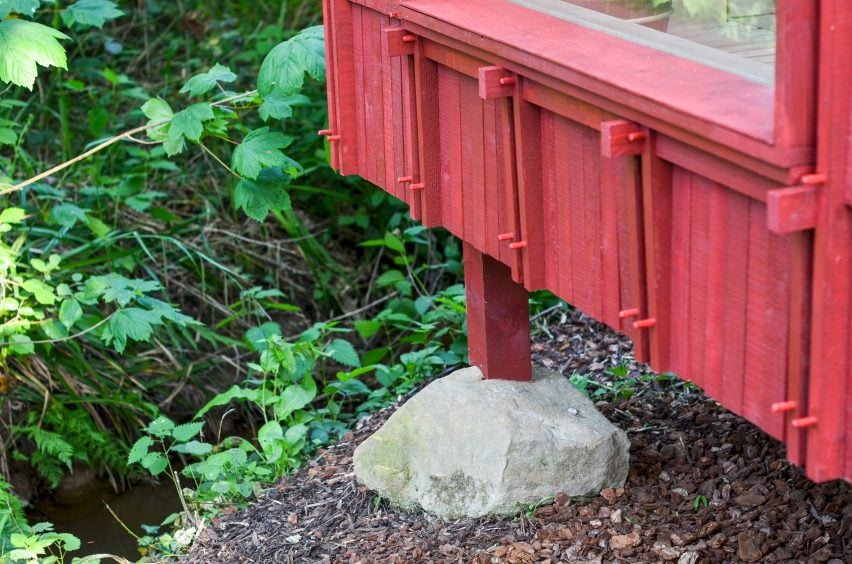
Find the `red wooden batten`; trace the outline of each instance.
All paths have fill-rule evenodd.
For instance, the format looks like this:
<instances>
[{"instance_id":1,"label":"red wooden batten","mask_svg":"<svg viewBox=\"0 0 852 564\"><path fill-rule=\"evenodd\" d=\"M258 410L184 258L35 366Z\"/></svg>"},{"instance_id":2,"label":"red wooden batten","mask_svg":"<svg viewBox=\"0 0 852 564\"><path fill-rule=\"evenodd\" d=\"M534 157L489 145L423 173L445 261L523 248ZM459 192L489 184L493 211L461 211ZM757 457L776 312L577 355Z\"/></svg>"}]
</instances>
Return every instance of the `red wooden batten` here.
<instances>
[{"instance_id":1,"label":"red wooden batten","mask_svg":"<svg viewBox=\"0 0 852 564\"><path fill-rule=\"evenodd\" d=\"M696 383L709 394L787 444L789 458L816 480L852 477L852 432L847 395L852 379L852 265L852 90L852 4L843 0L788 0L778 5L776 82L772 88L502 0L324 0L328 73L329 130L333 166L345 174L358 174L409 204L412 217L429 226L441 225L464 240L470 356L489 378L530 379L527 291L547 288L587 314L632 337L637 359Z\"/></svg>"}]
</instances>

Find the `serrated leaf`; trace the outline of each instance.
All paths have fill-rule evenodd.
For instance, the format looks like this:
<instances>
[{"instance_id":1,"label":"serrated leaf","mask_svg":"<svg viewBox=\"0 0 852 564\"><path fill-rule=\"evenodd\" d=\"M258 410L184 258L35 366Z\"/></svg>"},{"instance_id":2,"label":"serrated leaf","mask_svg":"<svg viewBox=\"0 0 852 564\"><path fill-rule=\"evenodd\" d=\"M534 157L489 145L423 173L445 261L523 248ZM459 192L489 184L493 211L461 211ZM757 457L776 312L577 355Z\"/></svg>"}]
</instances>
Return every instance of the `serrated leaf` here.
<instances>
[{"instance_id":1,"label":"serrated leaf","mask_svg":"<svg viewBox=\"0 0 852 564\"><path fill-rule=\"evenodd\" d=\"M199 321L181 313L171 305L160 300L146 296L137 299L139 304L147 308L162 318L182 326L202 325Z\"/></svg>"},{"instance_id":2,"label":"serrated leaf","mask_svg":"<svg viewBox=\"0 0 852 564\"><path fill-rule=\"evenodd\" d=\"M191 422L176 426L171 432L172 436L176 441L185 442L193 438L198 436L205 423L202 421L198 422Z\"/></svg>"},{"instance_id":3,"label":"serrated leaf","mask_svg":"<svg viewBox=\"0 0 852 564\"><path fill-rule=\"evenodd\" d=\"M161 453L153 452L148 454L140 461L141 465L149 471L152 475L157 476L165 470L168 464L168 460Z\"/></svg>"},{"instance_id":4,"label":"serrated leaf","mask_svg":"<svg viewBox=\"0 0 852 564\"><path fill-rule=\"evenodd\" d=\"M206 103L198 103L178 112L172 117L163 146L167 155L173 156L183 151L186 139L197 142L200 138L204 128L203 122L214 119L214 114L211 106Z\"/></svg>"},{"instance_id":5,"label":"serrated leaf","mask_svg":"<svg viewBox=\"0 0 852 564\"><path fill-rule=\"evenodd\" d=\"M213 448L211 444L194 440L192 440L185 443L173 446L170 451L180 453L196 456L201 456L211 453Z\"/></svg>"},{"instance_id":6,"label":"serrated leaf","mask_svg":"<svg viewBox=\"0 0 852 564\"><path fill-rule=\"evenodd\" d=\"M324 39L322 26L315 26L306 29L290 39L276 46L265 58L261 66L258 76L258 90L261 96L265 98L273 91L277 91L285 95L294 94L303 87L305 73L319 80L325 79Z\"/></svg>"},{"instance_id":7,"label":"serrated leaf","mask_svg":"<svg viewBox=\"0 0 852 564\"><path fill-rule=\"evenodd\" d=\"M0 19L5 19L10 13L14 13L27 16L32 17L40 5L40 0L0 0Z\"/></svg>"},{"instance_id":8,"label":"serrated leaf","mask_svg":"<svg viewBox=\"0 0 852 564\"><path fill-rule=\"evenodd\" d=\"M363 339L368 339L371 337L381 329L383 325L380 321L372 320L359 320L354 322L354 328Z\"/></svg>"},{"instance_id":9,"label":"serrated leaf","mask_svg":"<svg viewBox=\"0 0 852 564\"><path fill-rule=\"evenodd\" d=\"M258 110L260 116L263 121L267 121L271 118L276 119L285 119L291 117L293 113L293 107L299 105L305 105L310 103L310 99L301 94L285 95L278 91L274 91L264 98L262 103Z\"/></svg>"},{"instance_id":10,"label":"serrated leaf","mask_svg":"<svg viewBox=\"0 0 852 564\"><path fill-rule=\"evenodd\" d=\"M69 329L75 325L78 320L82 317L82 309L78 301L72 298L64 299L59 310L59 320L65 327Z\"/></svg>"},{"instance_id":11,"label":"serrated leaf","mask_svg":"<svg viewBox=\"0 0 852 564\"><path fill-rule=\"evenodd\" d=\"M343 339L335 339L326 346L325 351L332 359L341 364L355 368L359 368L361 364L359 356L353 345L349 342Z\"/></svg>"},{"instance_id":12,"label":"serrated leaf","mask_svg":"<svg viewBox=\"0 0 852 564\"><path fill-rule=\"evenodd\" d=\"M79 550L81 546L81 542L79 538L72 534L68 533L56 533L56 540L62 543L64 551L69 552Z\"/></svg>"},{"instance_id":13,"label":"serrated leaf","mask_svg":"<svg viewBox=\"0 0 852 564\"><path fill-rule=\"evenodd\" d=\"M56 299L54 288L37 279L27 279L22 285L24 289L25 289L33 295L38 303L45 305L51 305L55 303Z\"/></svg>"},{"instance_id":14,"label":"serrated leaf","mask_svg":"<svg viewBox=\"0 0 852 564\"><path fill-rule=\"evenodd\" d=\"M281 336L282 332L278 323L270 321L265 323L258 327L253 327L246 332L245 339L251 349L257 352L262 352L268 349L267 339L272 336Z\"/></svg>"},{"instance_id":15,"label":"serrated leaf","mask_svg":"<svg viewBox=\"0 0 852 564\"><path fill-rule=\"evenodd\" d=\"M236 172L249 179L256 179L264 168L277 167L285 169L298 166L293 160L288 157L280 150L289 146L292 142L292 138L278 132L270 132L268 127L263 127L249 133L242 142L235 148L232 158L232 166Z\"/></svg>"},{"instance_id":16,"label":"serrated leaf","mask_svg":"<svg viewBox=\"0 0 852 564\"><path fill-rule=\"evenodd\" d=\"M216 63L209 71L191 77L180 90L181 93L187 93L192 97L198 96L206 93L215 88L217 83L230 83L235 81L237 77L228 67Z\"/></svg>"},{"instance_id":17,"label":"serrated leaf","mask_svg":"<svg viewBox=\"0 0 852 564\"><path fill-rule=\"evenodd\" d=\"M33 22L18 19L0 20L0 80L24 87L31 90L36 79L39 65L45 67L53 66L65 69L67 66L65 50L57 40L62 39L70 39L66 35L52 28Z\"/></svg>"},{"instance_id":18,"label":"serrated leaf","mask_svg":"<svg viewBox=\"0 0 852 564\"><path fill-rule=\"evenodd\" d=\"M146 427L147 432L159 438L163 438L170 434L175 425L170 419L164 416L160 416L150 422L147 428Z\"/></svg>"},{"instance_id":19,"label":"serrated leaf","mask_svg":"<svg viewBox=\"0 0 852 564\"><path fill-rule=\"evenodd\" d=\"M143 436L135 442L128 455L127 464L130 465L140 462L148 453L148 449L153 445L153 439L148 436Z\"/></svg>"},{"instance_id":20,"label":"serrated leaf","mask_svg":"<svg viewBox=\"0 0 852 564\"><path fill-rule=\"evenodd\" d=\"M256 180L242 179L236 185L233 198L234 206L238 209L243 209L248 216L257 221L263 221L266 217L270 210L279 211L292 209L290 197L285 188L290 178L283 174L280 169L265 169Z\"/></svg>"},{"instance_id":21,"label":"serrated leaf","mask_svg":"<svg viewBox=\"0 0 852 564\"><path fill-rule=\"evenodd\" d=\"M195 418L203 417L208 411L214 407L225 405L236 399L246 399L250 401L256 401L258 395L258 391L253 389L248 389L242 388L234 384L230 389L219 394L212 399L200 410L196 413Z\"/></svg>"},{"instance_id":22,"label":"serrated leaf","mask_svg":"<svg viewBox=\"0 0 852 564\"><path fill-rule=\"evenodd\" d=\"M106 344L111 344L117 352L122 353L126 346L128 339L135 341L149 341L153 333L153 325L161 323L160 317L151 311L139 308L131 307L117 311L111 315L108 325L109 331L103 335Z\"/></svg>"},{"instance_id":23,"label":"serrated leaf","mask_svg":"<svg viewBox=\"0 0 852 564\"><path fill-rule=\"evenodd\" d=\"M114 2L107 0L79 0L60 13L63 21L69 27L75 24L100 28L108 21L120 17L123 13Z\"/></svg>"},{"instance_id":24,"label":"serrated leaf","mask_svg":"<svg viewBox=\"0 0 852 564\"><path fill-rule=\"evenodd\" d=\"M146 133L148 137L155 141L165 141L167 136L171 119L174 117L174 113L167 102L159 98L151 98L145 102L141 108L144 115L149 119Z\"/></svg>"}]
</instances>

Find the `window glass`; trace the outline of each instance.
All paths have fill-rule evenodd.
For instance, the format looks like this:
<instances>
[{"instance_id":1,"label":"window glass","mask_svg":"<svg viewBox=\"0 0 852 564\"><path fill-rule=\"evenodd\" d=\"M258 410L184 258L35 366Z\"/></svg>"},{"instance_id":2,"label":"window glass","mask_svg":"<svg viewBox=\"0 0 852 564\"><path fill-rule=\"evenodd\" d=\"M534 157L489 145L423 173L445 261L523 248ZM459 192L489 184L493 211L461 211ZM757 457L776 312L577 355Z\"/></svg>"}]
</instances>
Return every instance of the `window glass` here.
<instances>
[{"instance_id":1,"label":"window glass","mask_svg":"<svg viewBox=\"0 0 852 564\"><path fill-rule=\"evenodd\" d=\"M773 84L774 78L776 39L776 0L510 0L515 3L588 27L602 31L765 84Z\"/></svg>"}]
</instances>

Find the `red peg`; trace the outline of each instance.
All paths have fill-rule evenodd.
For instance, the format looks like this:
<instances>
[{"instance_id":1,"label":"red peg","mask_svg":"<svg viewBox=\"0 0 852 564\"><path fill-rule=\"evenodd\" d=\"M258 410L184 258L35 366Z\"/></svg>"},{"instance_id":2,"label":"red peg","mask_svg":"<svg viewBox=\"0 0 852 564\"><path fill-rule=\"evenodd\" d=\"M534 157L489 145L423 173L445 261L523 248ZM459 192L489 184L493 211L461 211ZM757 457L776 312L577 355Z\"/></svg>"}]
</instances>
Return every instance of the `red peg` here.
<instances>
[{"instance_id":1,"label":"red peg","mask_svg":"<svg viewBox=\"0 0 852 564\"><path fill-rule=\"evenodd\" d=\"M426 186L422 183L415 183L410 185L410 189L413 190L423 190Z\"/></svg>"},{"instance_id":2,"label":"red peg","mask_svg":"<svg viewBox=\"0 0 852 564\"><path fill-rule=\"evenodd\" d=\"M322 129L324 130L319 130L318 133L319 136L325 136L330 135L333 131L330 129Z\"/></svg>"},{"instance_id":3,"label":"red peg","mask_svg":"<svg viewBox=\"0 0 852 564\"><path fill-rule=\"evenodd\" d=\"M499 84L504 86L508 85L512 85L516 83L516 78L511 76L506 76L508 77L502 77L498 80Z\"/></svg>"},{"instance_id":4,"label":"red peg","mask_svg":"<svg viewBox=\"0 0 852 564\"><path fill-rule=\"evenodd\" d=\"M498 241L509 241L514 240L515 236L516 235L512 232L505 232L507 233L502 233L497 236Z\"/></svg>"},{"instance_id":5,"label":"red peg","mask_svg":"<svg viewBox=\"0 0 852 564\"><path fill-rule=\"evenodd\" d=\"M644 140L647 136L646 132L640 131L632 132L627 135L628 141L633 142Z\"/></svg>"},{"instance_id":6,"label":"red peg","mask_svg":"<svg viewBox=\"0 0 852 564\"><path fill-rule=\"evenodd\" d=\"M402 176L397 179L397 182L401 184L406 183L412 182L413 180L413 176Z\"/></svg>"},{"instance_id":7,"label":"red peg","mask_svg":"<svg viewBox=\"0 0 852 564\"><path fill-rule=\"evenodd\" d=\"M653 328L656 324L656 318L646 318L633 323L633 327L636 329Z\"/></svg>"},{"instance_id":8,"label":"red peg","mask_svg":"<svg viewBox=\"0 0 852 564\"><path fill-rule=\"evenodd\" d=\"M339 135L330 135L326 138L330 141L339 141L341 138L341 136Z\"/></svg>"},{"instance_id":9,"label":"red peg","mask_svg":"<svg viewBox=\"0 0 852 564\"><path fill-rule=\"evenodd\" d=\"M776 413L781 412L791 411L797 408L797 404L795 401L785 401L781 402L776 402L771 404L771 411Z\"/></svg>"},{"instance_id":10,"label":"red peg","mask_svg":"<svg viewBox=\"0 0 852 564\"><path fill-rule=\"evenodd\" d=\"M807 174L801 177L800 183L806 185L820 185L826 183L827 179L825 174L817 173Z\"/></svg>"},{"instance_id":11,"label":"red peg","mask_svg":"<svg viewBox=\"0 0 852 564\"><path fill-rule=\"evenodd\" d=\"M637 308L632 308L620 311L618 315L620 319L623 319L640 316L640 310Z\"/></svg>"},{"instance_id":12,"label":"red peg","mask_svg":"<svg viewBox=\"0 0 852 564\"><path fill-rule=\"evenodd\" d=\"M407 43L414 42L417 40L416 36L412 34L407 34L402 37L402 41Z\"/></svg>"},{"instance_id":13,"label":"red peg","mask_svg":"<svg viewBox=\"0 0 852 564\"><path fill-rule=\"evenodd\" d=\"M817 423L817 417L813 416L808 416L800 418L794 419L791 422L794 427L799 428L803 428L812 426Z\"/></svg>"},{"instance_id":14,"label":"red peg","mask_svg":"<svg viewBox=\"0 0 852 564\"><path fill-rule=\"evenodd\" d=\"M517 250L522 249L527 247L527 241L517 241L519 242L510 243L509 248L513 250Z\"/></svg>"}]
</instances>

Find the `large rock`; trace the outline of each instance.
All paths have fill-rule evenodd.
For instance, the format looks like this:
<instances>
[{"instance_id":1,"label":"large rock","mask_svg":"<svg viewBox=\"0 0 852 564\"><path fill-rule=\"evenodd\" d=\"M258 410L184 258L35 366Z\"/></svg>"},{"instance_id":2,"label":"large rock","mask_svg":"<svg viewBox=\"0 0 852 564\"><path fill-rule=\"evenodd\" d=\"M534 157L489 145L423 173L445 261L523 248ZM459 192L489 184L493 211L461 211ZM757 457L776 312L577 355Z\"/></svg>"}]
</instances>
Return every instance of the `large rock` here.
<instances>
[{"instance_id":1,"label":"large rock","mask_svg":"<svg viewBox=\"0 0 852 564\"><path fill-rule=\"evenodd\" d=\"M597 493L601 488L622 486L627 475L629 442L624 432L614 426L598 412L592 403L565 378L541 368L536 368L533 383L483 379L479 368L464 368L430 384L397 410L384 426L357 448L354 455L355 473L359 480L398 506L422 509L441 518L475 517L490 513L503 514L516 512L520 504L535 503L560 491L570 495Z\"/></svg>"}]
</instances>

